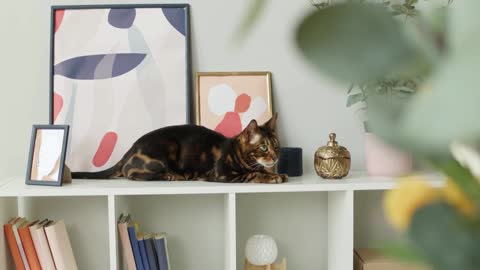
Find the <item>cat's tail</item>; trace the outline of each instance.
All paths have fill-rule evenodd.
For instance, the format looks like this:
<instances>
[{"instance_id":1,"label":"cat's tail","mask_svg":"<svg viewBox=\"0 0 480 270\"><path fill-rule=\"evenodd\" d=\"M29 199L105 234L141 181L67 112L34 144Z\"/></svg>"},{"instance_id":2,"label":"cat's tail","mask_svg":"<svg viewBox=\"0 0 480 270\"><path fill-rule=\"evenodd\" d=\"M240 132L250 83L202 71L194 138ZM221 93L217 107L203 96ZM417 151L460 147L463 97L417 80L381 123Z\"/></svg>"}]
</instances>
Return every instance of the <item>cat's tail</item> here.
<instances>
[{"instance_id":1,"label":"cat's tail","mask_svg":"<svg viewBox=\"0 0 480 270\"><path fill-rule=\"evenodd\" d=\"M122 177L123 175L122 170L123 166L123 162L121 161L120 161L112 167L102 171L94 172L72 172L72 178L75 179L111 179L117 177Z\"/></svg>"}]
</instances>

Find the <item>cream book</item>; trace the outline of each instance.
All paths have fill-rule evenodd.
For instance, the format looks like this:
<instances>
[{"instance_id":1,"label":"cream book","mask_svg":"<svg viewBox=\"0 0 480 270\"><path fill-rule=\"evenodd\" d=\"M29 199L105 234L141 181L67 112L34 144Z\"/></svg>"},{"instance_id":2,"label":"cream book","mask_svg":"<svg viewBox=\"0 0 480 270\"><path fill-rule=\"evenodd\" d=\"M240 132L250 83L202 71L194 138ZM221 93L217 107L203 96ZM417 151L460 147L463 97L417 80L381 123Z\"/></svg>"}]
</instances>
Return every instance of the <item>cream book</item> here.
<instances>
[{"instance_id":1,"label":"cream book","mask_svg":"<svg viewBox=\"0 0 480 270\"><path fill-rule=\"evenodd\" d=\"M22 243L17 229L27 224L29 222L24 218L20 218L12 225L14 235L20 252L21 258L23 262L24 266L26 270L30 270L30 269L26 255L25 250Z\"/></svg>"},{"instance_id":2,"label":"cream book","mask_svg":"<svg viewBox=\"0 0 480 270\"><path fill-rule=\"evenodd\" d=\"M50 248L55 265L57 270L76 270L78 269L73 252L72 248L66 228L63 220L60 220L49 225L45 227L45 233L47 237Z\"/></svg>"},{"instance_id":3,"label":"cream book","mask_svg":"<svg viewBox=\"0 0 480 270\"><path fill-rule=\"evenodd\" d=\"M118 229L122 247L124 261L127 266L127 270L137 270L135 262L132 248L128 232L128 224L130 220L130 216L121 214L118 221Z\"/></svg>"},{"instance_id":4,"label":"cream book","mask_svg":"<svg viewBox=\"0 0 480 270\"><path fill-rule=\"evenodd\" d=\"M45 232L44 227L49 225L54 222L47 219L39 223L34 225L29 228L31 235L40 264L43 270L56 270L52 255L50 249L47 238Z\"/></svg>"}]
</instances>

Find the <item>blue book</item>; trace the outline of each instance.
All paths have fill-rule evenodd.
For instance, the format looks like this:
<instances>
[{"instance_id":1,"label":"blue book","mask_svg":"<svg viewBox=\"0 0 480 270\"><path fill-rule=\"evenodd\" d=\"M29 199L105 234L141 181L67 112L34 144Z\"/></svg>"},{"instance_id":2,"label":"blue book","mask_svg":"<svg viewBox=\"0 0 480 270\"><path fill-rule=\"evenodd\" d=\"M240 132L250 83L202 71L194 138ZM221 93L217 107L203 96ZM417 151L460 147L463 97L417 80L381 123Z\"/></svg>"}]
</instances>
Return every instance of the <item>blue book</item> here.
<instances>
[{"instance_id":1,"label":"blue book","mask_svg":"<svg viewBox=\"0 0 480 270\"><path fill-rule=\"evenodd\" d=\"M136 230L134 225L132 224L134 223L129 223L128 230L128 232L133 253L134 257L135 263L137 270L145 270L143 266L142 259L140 253L139 243L138 242L136 236Z\"/></svg>"},{"instance_id":2,"label":"blue book","mask_svg":"<svg viewBox=\"0 0 480 270\"><path fill-rule=\"evenodd\" d=\"M147 234L146 236L145 234L144 241L145 245L148 259L150 267L150 270L159 270L157 263L157 261L155 249L153 241L153 235L151 234Z\"/></svg>"},{"instance_id":3,"label":"blue book","mask_svg":"<svg viewBox=\"0 0 480 270\"><path fill-rule=\"evenodd\" d=\"M148 270L150 268L147 255L145 243L144 236L144 234L140 233L138 234L137 235L137 240L139 244L140 254L141 256L144 269Z\"/></svg>"},{"instance_id":4,"label":"blue book","mask_svg":"<svg viewBox=\"0 0 480 270\"><path fill-rule=\"evenodd\" d=\"M168 252L166 234L164 233L160 233L162 234L155 234L154 239L155 249L157 254L157 258L159 266L159 270L170 270L170 265L168 256Z\"/></svg>"}]
</instances>

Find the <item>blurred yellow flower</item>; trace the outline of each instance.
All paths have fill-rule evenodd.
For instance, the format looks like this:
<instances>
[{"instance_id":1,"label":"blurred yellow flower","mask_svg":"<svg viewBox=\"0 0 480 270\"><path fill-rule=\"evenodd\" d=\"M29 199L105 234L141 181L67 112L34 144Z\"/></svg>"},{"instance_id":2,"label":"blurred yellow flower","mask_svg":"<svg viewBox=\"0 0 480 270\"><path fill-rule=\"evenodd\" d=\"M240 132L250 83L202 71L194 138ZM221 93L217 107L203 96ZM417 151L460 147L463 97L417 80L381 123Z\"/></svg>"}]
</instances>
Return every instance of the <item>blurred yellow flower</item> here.
<instances>
[{"instance_id":1,"label":"blurred yellow flower","mask_svg":"<svg viewBox=\"0 0 480 270\"><path fill-rule=\"evenodd\" d=\"M402 230L406 230L410 224L414 214L418 209L436 201L443 200L450 204L465 216L472 217L476 215L476 210L475 205L464 193L453 180L447 180L444 188L438 189L434 188L420 176L410 176L403 178L397 188L386 192L384 200L384 209L387 220L397 229Z\"/></svg>"},{"instance_id":2,"label":"blurred yellow flower","mask_svg":"<svg viewBox=\"0 0 480 270\"><path fill-rule=\"evenodd\" d=\"M410 176L402 179L398 187L387 192L384 199L384 209L387 220L396 228L400 230L406 230L410 224L413 216L416 210L422 207L440 199L442 194L439 190L434 188L420 177L418 176Z\"/></svg>"},{"instance_id":3,"label":"blurred yellow flower","mask_svg":"<svg viewBox=\"0 0 480 270\"><path fill-rule=\"evenodd\" d=\"M443 192L446 200L463 214L469 217L475 216L476 212L475 204L470 200L468 198L455 182L448 178L446 185L443 189Z\"/></svg>"}]
</instances>

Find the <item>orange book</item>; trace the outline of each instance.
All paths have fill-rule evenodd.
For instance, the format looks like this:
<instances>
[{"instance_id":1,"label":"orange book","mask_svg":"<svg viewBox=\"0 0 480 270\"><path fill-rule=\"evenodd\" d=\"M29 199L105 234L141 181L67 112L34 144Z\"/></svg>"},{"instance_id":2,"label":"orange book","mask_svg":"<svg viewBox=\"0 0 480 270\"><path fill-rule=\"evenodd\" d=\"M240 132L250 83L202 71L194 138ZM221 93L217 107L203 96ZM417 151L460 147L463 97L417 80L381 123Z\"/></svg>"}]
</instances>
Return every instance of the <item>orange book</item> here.
<instances>
[{"instance_id":1,"label":"orange book","mask_svg":"<svg viewBox=\"0 0 480 270\"><path fill-rule=\"evenodd\" d=\"M24 270L26 269L21 256L19 247L17 243L13 229L13 224L15 224L20 218L17 217L9 221L9 223L4 225L4 230L5 236L7 240L9 248L13 258L15 266L17 270Z\"/></svg>"},{"instance_id":2,"label":"orange book","mask_svg":"<svg viewBox=\"0 0 480 270\"><path fill-rule=\"evenodd\" d=\"M18 228L18 232L25 252L29 266L31 270L42 270L37 254L35 248L30 232L29 227L36 224L39 221L33 221Z\"/></svg>"}]
</instances>

